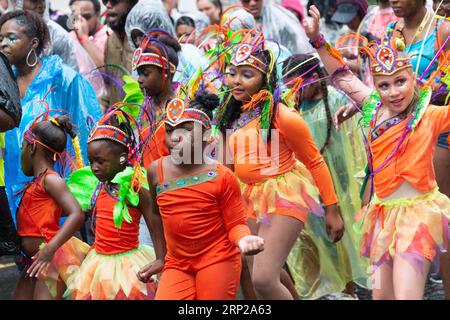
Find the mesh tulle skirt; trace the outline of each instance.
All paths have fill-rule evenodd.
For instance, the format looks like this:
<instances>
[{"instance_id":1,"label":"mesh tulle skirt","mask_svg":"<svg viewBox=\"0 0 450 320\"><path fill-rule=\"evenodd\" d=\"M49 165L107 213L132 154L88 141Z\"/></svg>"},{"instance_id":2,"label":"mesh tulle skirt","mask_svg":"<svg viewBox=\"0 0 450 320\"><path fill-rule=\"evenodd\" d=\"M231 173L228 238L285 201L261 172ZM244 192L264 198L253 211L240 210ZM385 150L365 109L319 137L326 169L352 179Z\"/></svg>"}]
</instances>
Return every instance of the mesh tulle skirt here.
<instances>
[{"instance_id":1,"label":"mesh tulle skirt","mask_svg":"<svg viewBox=\"0 0 450 320\"><path fill-rule=\"evenodd\" d=\"M41 279L43 279L52 296L56 298L57 292L57 287L62 281L65 285L69 278L76 272L86 256L86 255L90 248L90 246L79 239L75 237L72 237L56 251L49 267L42 275Z\"/></svg>"},{"instance_id":2,"label":"mesh tulle skirt","mask_svg":"<svg viewBox=\"0 0 450 320\"><path fill-rule=\"evenodd\" d=\"M248 209L248 217L255 219L263 223L268 221L271 214L280 214L290 216L299 220L305 222L310 212L316 215L323 215L323 209L320 204L318 188L315 185L311 174L301 162L297 161L293 168L287 172L261 182L250 184L241 183L241 189L245 203Z\"/></svg>"},{"instance_id":3,"label":"mesh tulle skirt","mask_svg":"<svg viewBox=\"0 0 450 320\"><path fill-rule=\"evenodd\" d=\"M150 300L154 299L155 293L155 283L143 283L136 277L140 269L155 259L154 250L147 246L142 245L137 248L119 254L109 255L99 254L94 249L89 252L79 269L67 280L67 289L64 295L66 299L85 300Z\"/></svg>"},{"instance_id":4,"label":"mesh tulle skirt","mask_svg":"<svg viewBox=\"0 0 450 320\"><path fill-rule=\"evenodd\" d=\"M370 258L371 264L376 267L386 262L391 262L395 254L407 254L415 261L433 260L439 252L447 249L448 235L448 220L450 216L450 199L436 189L431 192L409 198L398 199L382 202L376 198L360 212L355 227L361 235L361 254Z\"/></svg>"}]
</instances>

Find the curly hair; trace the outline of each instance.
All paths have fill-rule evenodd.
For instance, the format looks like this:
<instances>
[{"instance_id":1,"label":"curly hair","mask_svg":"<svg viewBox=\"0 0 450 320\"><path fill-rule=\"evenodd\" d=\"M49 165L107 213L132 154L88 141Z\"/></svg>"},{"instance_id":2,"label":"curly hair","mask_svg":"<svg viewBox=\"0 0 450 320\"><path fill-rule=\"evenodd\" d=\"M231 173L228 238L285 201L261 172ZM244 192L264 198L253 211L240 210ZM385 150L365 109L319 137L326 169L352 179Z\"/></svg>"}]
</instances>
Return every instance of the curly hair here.
<instances>
[{"instance_id":1,"label":"curly hair","mask_svg":"<svg viewBox=\"0 0 450 320\"><path fill-rule=\"evenodd\" d=\"M26 11L20 10L9 12L0 17L0 28L8 21L14 19L20 26L24 27L27 34L30 39L36 38L40 41L36 49L36 53L39 55L47 47L50 42L50 34L47 26L43 19L37 14L33 12Z\"/></svg>"}]
</instances>

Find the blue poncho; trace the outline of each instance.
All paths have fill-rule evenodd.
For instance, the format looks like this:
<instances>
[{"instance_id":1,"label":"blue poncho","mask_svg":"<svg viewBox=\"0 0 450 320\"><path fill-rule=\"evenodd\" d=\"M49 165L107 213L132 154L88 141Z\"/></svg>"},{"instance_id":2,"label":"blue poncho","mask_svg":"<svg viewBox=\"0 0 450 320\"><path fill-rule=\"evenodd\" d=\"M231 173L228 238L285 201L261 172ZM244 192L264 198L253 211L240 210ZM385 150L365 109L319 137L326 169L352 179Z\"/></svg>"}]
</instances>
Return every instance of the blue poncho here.
<instances>
[{"instance_id":1,"label":"blue poncho","mask_svg":"<svg viewBox=\"0 0 450 320\"><path fill-rule=\"evenodd\" d=\"M5 159L5 182L11 213L15 216L16 210L20 202L20 196L15 194L20 191L31 178L24 175L20 164L20 158L23 135L37 116L45 112L45 105L36 102L45 98L51 109L63 109L71 114L73 123L79 128L80 136L80 145L85 163L87 163L87 138L93 121L98 121L101 116L101 109L94 91L88 81L81 75L68 66L64 64L59 56L48 56L42 58L42 67L28 88L25 97L21 99L22 111L23 116L19 127L5 133L6 150ZM68 154L73 154L72 144L68 138ZM47 93L53 87L55 88L45 97Z\"/></svg>"}]
</instances>

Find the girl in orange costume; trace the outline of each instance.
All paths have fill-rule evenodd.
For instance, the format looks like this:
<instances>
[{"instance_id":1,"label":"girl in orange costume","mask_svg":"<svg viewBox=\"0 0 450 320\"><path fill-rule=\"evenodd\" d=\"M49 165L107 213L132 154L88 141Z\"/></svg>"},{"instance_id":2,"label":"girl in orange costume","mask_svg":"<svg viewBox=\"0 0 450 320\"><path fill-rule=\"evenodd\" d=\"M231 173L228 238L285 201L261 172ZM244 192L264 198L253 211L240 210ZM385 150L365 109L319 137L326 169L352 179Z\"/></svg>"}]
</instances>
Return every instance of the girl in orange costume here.
<instances>
[{"instance_id":1,"label":"girl in orange costume","mask_svg":"<svg viewBox=\"0 0 450 320\"><path fill-rule=\"evenodd\" d=\"M149 195L146 189L144 169L139 166L140 158L140 150L135 143L138 139L134 131L140 132L139 127L132 130L130 116L115 106L111 111L105 115L91 133L88 139L88 156L91 166L75 171L69 179L69 188L76 197L84 211L92 209L92 228L95 235L95 241L78 271L69 278L64 296L69 299L118 300L148 300L154 298L155 289L153 284L145 284L139 281L136 275L139 269L154 259L153 249L139 243L139 224L142 214L150 227L149 213L150 205ZM134 167L129 163L135 163Z\"/></svg>"},{"instance_id":2,"label":"girl in orange costume","mask_svg":"<svg viewBox=\"0 0 450 320\"><path fill-rule=\"evenodd\" d=\"M23 191L23 196L18 209L17 218L18 235L20 236L23 256L18 262L19 267L24 267L16 288L14 299L40 300L45 299L61 299L65 288L65 282L70 274L69 267L80 265L89 247L81 241L71 236L81 227L84 220L84 216L78 203L70 193L64 181L58 173L53 170L57 157L61 158L67 142L66 134L76 137L71 124L66 116L60 116L55 119L46 115L43 121L36 123L37 119L25 133L22 146L21 163L24 175L35 177L27 185ZM61 228L59 226L60 218L63 213L69 216Z\"/></svg>"},{"instance_id":3,"label":"girl in orange costume","mask_svg":"<svg viewBox=\"0 0 450 320\"><path fill-rule=\"evenodd\" d=\"M270 50L264 50L264 37L260 34L248 33L234 51L233 57L227 69L226 83L231 92L225 95L223 104L219 109L215 118L214 130L220 129L223 133L229 128L232 133L228 142L233 158L234 171L241 182L241 187L248 209L249 226L253 226L252 231L266 240L268 244L262 253L254 257L254 261L249 263L257 296L262 299L293 299L292 283L280 282L280 273L284 278L282 269L291 250L302 229L309 211L321 215L323 211L318 199L319 191L326 208L326 230L334 243L341 238L344 230L330 173L320 153L304 120L293 110L278 102L275 91L277 85L275 63L275 58Z\"/></svg>"},{"instance_id":4,"label":"girl in orange costume","mask_svg":"<svg viewBox=\"0 0 450 320\"><path fill-rule=\"evenodd\" d=\"M331 47L319 33L320 12L313 6L310 11L312 19L304 25L306 31L329 73L333 75L336 84L354 100L363 110L363 123L369 125L367 148L373 199L362 211L360 220L362 232L361 253L370 259L375 271L373 275L373 299L423 299L424 286L431 262L436 256L438 249L446 249L448 239L448 221L450 209L450 199L438 191L432 161L436 143L440 133L450 129L450 108L430 105L431 91L427 86L418 89L410 60L407 56L396 50L405 46L396 41L385 41L380 45L364 49L370 58L372 74L376 90L367 87L352 73L346 67L341 56ZM356 112L356 107L339 109L335 115L337 122L342 122Z\"/></svg>"},{"instance_id":5,"label":"girl in orange costume","mask_svg":"<svg viewBox=\"0 0 450 320\"><path fill-rule=\"evenodd\" d=\"M210 120L212 109L218 105L218 97L211 94L198 94L194 100L173 99L168 105L166 112L166 140L172 155L153 162L148 171L148 179L152 190L155 207L155 219L159 221L160 228L153 238L160 239L154 244L158 260L142 269L139 275L143 281L148 281L152 274L162 272L155 299L215 299L223 300L236 299L241 271L241 254L255 254L263 249L264 240L259 237L251 236L245 220L245 214L238 182L231 171L222 165L215 163L210 163L204 158L195 164L195 151L201 156L204 150L202 128L208 130L212 124ZM182 161L176 164L177 157L181 157Z\"/></svg>"},{"instance_id":6,"label":"girl in orange costume","mask_svg":"<svg viewBox=\"0 0 450 320\"><path fill-rule=\"evenodd\" d=\"M177 54L181 49L179 43L171 36L160 31L151 31L145 35L140 46L134 53L132 66L133 70L137 70L139 76L138 81L141 88L144 92L146 97L142 111L146 112L152 116L149 122L143 121L143 114L140 115L138 120L143 130L142 135L146 145L142 158L145 169L154 161L169 154L165 143L164 120L164 109L168 101L171 100L174 94L174 86L172 79L178 65L178 58Z\"/></svg>"}]
</instances>

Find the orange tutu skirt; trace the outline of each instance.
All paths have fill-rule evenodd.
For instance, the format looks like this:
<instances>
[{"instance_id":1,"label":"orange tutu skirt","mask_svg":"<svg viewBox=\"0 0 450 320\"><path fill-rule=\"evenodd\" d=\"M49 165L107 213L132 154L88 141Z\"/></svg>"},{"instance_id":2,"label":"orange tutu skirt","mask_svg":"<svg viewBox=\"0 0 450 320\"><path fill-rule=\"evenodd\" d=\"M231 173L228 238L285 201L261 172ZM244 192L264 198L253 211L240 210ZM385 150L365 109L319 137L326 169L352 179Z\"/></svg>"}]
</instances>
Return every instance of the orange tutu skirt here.
<instances>
[{"instance_id":1,"label":"orange tutu skirt","mask_svg":"<svg viewBox=\"0 0 450 320\"><path fill-rule=\"evenodd\" d=\"M358 213L355 225L356 231L361 234L360 252L364 256L370 258L371 264L376 267L386 262L391 262L395 254L409 254L417 261L425 259L433 261L439 250L444 252L447 248L448 236L448 223L450 216L450 199L435 189L431 192L409 198L396 199L383 202L376 198Z\"/></svg>"},{"instance_id":2,"label":"orange tutu skirt","mask_svg":"<svg viewBox=\"0 0 450 320\"><path fill-rule=\"evenodd\" d=\"M109 255L99 254L93 248L88 254L77 272L70 277L67 282L67 289L64 294L64 298L78 300L153 300L155 295L155 283L143 283L136 277L140 269L155 259L154 250L147 246L142 245L137 248L118 254Z\"/></svg>"},{"instance_id":3,"label":"orange tutu skirt","mask_svg":"<svg viewBox=\"0 0 450 320\"><path fill-rule=\"evenodd\" d=\"M75 237L72 237L55 252L52 262L47 270L40 277L44 281L52 296L56 298L57 292L57 287L59 283L63 282L66 284L69 277L74 274L83 261L90 248L90 246L79 239Z\"/></svg>"},{"instance_id":4,"label":"orange tutu skirt","mask_svg":"<svg viewBox=\"0 0 450 320\"><path fill-rule=\"evenodd\" d=\"M261 222L269 221L269 214L280 214L293 217L303 222L307 221L307 217L310 212L318 216L322 216L324 212L319 199L319 192L314 182L312 175L302 162L297 161L292 170L261 182L250 184L241 183L241 189L243 196L245 205L247 206L247 216Z\"/></svg>"}]
</instances>

